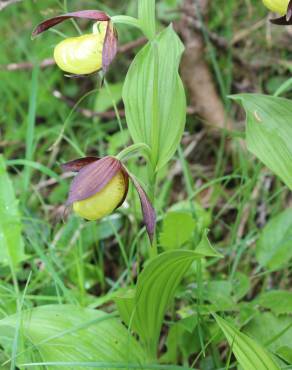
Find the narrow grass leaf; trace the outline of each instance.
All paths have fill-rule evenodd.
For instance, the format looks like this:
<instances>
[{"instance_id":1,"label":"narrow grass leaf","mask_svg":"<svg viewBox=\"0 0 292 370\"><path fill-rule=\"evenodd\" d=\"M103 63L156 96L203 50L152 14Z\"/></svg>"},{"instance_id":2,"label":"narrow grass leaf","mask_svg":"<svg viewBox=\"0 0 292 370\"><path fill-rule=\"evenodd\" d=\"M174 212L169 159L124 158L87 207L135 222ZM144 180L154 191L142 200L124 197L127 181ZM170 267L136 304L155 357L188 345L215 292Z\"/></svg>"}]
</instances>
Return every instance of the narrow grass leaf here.
<instances>
[{"instance_id":1,"label":"narrow grass leaf","mask_svg":"<svg viewBox=\"0 0 292 370\"><path fill-rule=\"evenodd\" d=\"M32 76L30 89L29 108L28 116L27 120L26 141L26 148L25 159L32 162L34 155L34 146L35 144L34 139L36 112L37 105L38 83L38 79L39 67L35 66L32 72ZM24 176L24 189L27 189L29 184L31 170L30 167L25 167Z\"/></svg>"},{"instance_id":2,"label":"narrow grass leaf","mask_svg":"<svg viewBox=\"0 0 292 370\"><path fill-rule=\"evenodd\" d=\"M13 185L6 171L5 161L2 155L0 155L0 263L3 265L7 265L16 268L19 264L19 263L25 259L24 246L22 235L21 217L18 208L18 202L14 193Z\"/></svg>"},{"instance_id":3,"label":"narrow grass leaf","mask_svg":"<svg viewBox=\"0 0 292 370\"><path fill-rule=\"evenodd\" d=\"M12 166L23 166L32 168L40 172L49 177L51 177L57 180L57 181L61 181L61 180L60 176L49 168L45 166L40 163L23 159L15 159L13 160L7 160L6 163L7 165Z\"/></svg>"}]
</instances>

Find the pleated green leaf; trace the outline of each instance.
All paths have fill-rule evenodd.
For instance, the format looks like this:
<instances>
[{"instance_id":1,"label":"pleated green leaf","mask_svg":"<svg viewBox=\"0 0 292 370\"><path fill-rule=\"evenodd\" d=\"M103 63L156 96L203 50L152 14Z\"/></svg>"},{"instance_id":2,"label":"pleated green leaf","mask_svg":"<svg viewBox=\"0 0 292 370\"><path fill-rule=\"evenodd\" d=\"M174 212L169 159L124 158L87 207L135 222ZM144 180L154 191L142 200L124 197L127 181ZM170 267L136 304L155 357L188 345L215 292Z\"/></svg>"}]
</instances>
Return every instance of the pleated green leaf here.
<instances>
[{"instance_id":1,"label":"pleated green leaf","mask_svg":"<svg viewBox=\"0 0 292 370\"><path fill-rule=\"evenodd\" d=\"M15 196L13 185L7 173L4 158L0 154L0 264L13 266L15 269L19 263L25 259L24 246L22 235L22 229L21 220L18 208L18 202Z\"/></svg>"},{"instance_id":2,"label":"pleated green leaf","mask_svg":"<svg viewBox=\"0 0 292 370\"><path fill-rule=\"evenodd\" d=\"M244 370L280 370L280 368L274 360L268 351L257 342L245 334L242 333L231 325L231 324L220 317L214 314L217 323L223 332L238 362L243 369Z\"/></svg>"},{"instance_id":3,"label":"pleated green leaf","mask_svg":"<svg viewBox=\"0 0 292 370\"><path fill-rule=\"evenodd\" d=\"M138 333L142 343L144 346L150 359L155 359L162 323L166 312L175 295L176 290L180 283L183 277L190 267L194 260L203 257L203 254L188 250L172 250L163 253L149 261L145 268L139 276L135 292L132 290L119 295L116 300L119 311L125 322L133 330Z\"/></svg>"},{"instance_id":4,"label":"pleated green leaf","mask_svg":"<svg viewBox=\"0 0 292 370\"><path fill-rule=\"evenodd\" d=\"M151 260L147 265L139 277L136 290L134 316L135 324L140 338L146 347L148 353L154 356L156 355L159 337L164 316L169 305L173 299L177 288L183 277L190 267L192 263L199 256L193 252L185 250L173 250L175 251L166 252Z\"/></svg>"},{"instance_id":5,"label":"pleated green leaf","mask_svg":"<svg viewBox=\"0 0 292 370\"><path fill-rule=\"evenodd\" d=\"M132 138L135 143L144 143L148 144L152 151L152 162L154 166L161 167L166 164L175 152L179 143L184 129L186 112L186 100L183 85L178 73L179 66L181 55L184 49L183 45L174 30L172 26L169 26L144 47L136 56L128 72L123 89L123 96L128 126Z\"/></svg>"},{"instance_id":6,"label":"pleated green leaf","mask_svg":"<svg viewBox=\"0 0 292 370\"><path fill-rule=\"evenodd\" d=\"M51 305L47 306L41 306L22 313L20 332L20 336L24 341L24 347L18 349L17 363L40 362L68 362L73 363L101 361L102 362L114 363L145 364L145 357L142 349L136 340L132 337L121 323L114 317L101 311L86 309L70 305ZM0 338L10 338L12 343L19 320L17 314L6 318L0 321L0 330L1 334ZM73 369L84 369L77 366ZM59 368L53 366L52 369ZM102 369L107 370L106 366ZM40 366L39 369L44 368Z\"/></svg>"},{"instance_id":7,"label":"pleated green leaf","mask_svg":"<svg viewBox=\"0 0 292 370\"><path fill-rule=\"evenodd\" d=\"M142 29L145 34L150 40L154 38L155 36L155 29L156 31L155 22L156 24L155 15L155 0L138 0L138 15L141 26Z\"/></svg>"},{"instance_id":8,"label":"pleated green leaf","mask_svg":"<svg viewBox=\"0 0 292 370\"><path fill-rule=\"evenodd\" d=\"M287 99L257 94L241 94L233 97L241 102L246 111L247 117L246 139L248 149L255 155L272 171L281 178L284 183L292 190L292 143L291 139L292 135L292 102Z\"/></svg>"}]
</instances>

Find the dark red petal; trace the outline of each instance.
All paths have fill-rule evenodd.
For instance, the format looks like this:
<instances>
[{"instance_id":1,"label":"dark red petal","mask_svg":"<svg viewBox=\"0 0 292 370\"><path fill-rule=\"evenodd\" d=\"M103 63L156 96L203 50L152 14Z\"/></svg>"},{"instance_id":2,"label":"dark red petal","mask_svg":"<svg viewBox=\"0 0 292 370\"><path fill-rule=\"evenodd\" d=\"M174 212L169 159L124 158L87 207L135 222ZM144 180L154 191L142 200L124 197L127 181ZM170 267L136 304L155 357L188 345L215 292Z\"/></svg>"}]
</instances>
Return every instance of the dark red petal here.
<instances>
[{"instance_id":1,"label":"dark red petal","mask_svg":"<svg viewBox=\"0 0 292 370\"><path fill-rule=\"evenodd\" d=\"M150 240L152 243L154 235L156 224L156 214L154 209L146 193L143 188L133 175L132 175L128 172L129 175L138 193L140 199L143 216L144 223Z\"/></svg>"},{"instance_id":2,"label":"dark red petal","mask_svg":"<svg viewBox=\"0 0 292 370\"><path fill-rule=\"evenodd\" d=\"M91 163L95 162L100 159L97 157L88 157L90 156L82 158L81 158L65 163L61 165L63 171L66 172L77 172L81 170L84 166L86 166Z\"/></svg>"},{"instance_id":3,"label":"dark red petal","mask_svg":"<svg viewBox=\"0 0 292 370\"><path fill-rule=\"evenodd\" d=\"M32 34L32 37L34 37L45 31L50 28L66 20L71 18L75 18L90 19L96 21L109 21L110 17L105 13L101 11L95 10L84 10L82 11L72 12L57 16L46 20L39 24L34 30Z\"/></svg>"},{"instance_id":4,"label":"dark red petal","mask_svg":"<svg viewBox=\"0 0 292 370\"><path fill-rule=\"evenodd\" d=\"M118 37L117 32L112 23L113 22L108 22L108 24L105 39L103 48L102 59L103 71L105 72L108 70L109 66L115 57L117 53L118 49Z\"/></svg>"},{"instance_id":5,"label":"dark red petal","mask_svg":"<svg viewBox=\"0 0 292 370\"><path fill-rule=\"evenodd\" d=\"M291 2L289 2L287 11L286 15L286 19L287 21L291 20L292 16L292 0L289 1Z\"/></svg>"},{"instance_id":6,"label":"dark red petal","mask_svg":"<svg viewBox=\"0 0 292 370\"><path fill-rule=\"evenodd\" d=\"M271 18L270 22L276 25L278 25L287 26L292 24L292 19L287 20L286 16L281 16L283 17L272 19Z\"/></svg>"},{"instance_id":7,"label":"dark red petal","mask_svg":"<svg viewBox=\"0 0 292 370\"><path fill-rule=\"evenodd\" d=\"M121 170L122 166L120 161L115 158L111 157L105 157L88 165L87 165L80 170L72 182L69 193L69 196L67 201L67 205L70 205L76 201L80 201L89 198L103 189L117 173Z\"/></svg>"}]
</instances>

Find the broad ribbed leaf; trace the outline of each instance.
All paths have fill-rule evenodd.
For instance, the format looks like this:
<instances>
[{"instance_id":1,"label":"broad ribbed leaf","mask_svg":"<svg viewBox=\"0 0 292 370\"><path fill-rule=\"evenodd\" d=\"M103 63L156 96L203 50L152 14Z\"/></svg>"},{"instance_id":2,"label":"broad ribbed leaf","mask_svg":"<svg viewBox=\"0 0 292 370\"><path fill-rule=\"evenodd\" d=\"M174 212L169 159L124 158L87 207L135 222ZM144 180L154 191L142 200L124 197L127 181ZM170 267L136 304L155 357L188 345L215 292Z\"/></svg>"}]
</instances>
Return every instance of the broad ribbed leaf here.
<instances>
[{"instance_id":1,"label":"broad ribbed leaf","mask_svg":"<svg viewBox=\"0 0 292 370\"><path fill-rule=\"evenodd\" d=\"M7 173L4 158L0 154L0 263L4 265L10 265L16 268L19 263L25 259L24 249L24 245L22 237L22 229L21 220L18 208L18 202L15 196L12 183Z\"/></svg>"},{"instance_id":2,"label":"broad ribbed leaf","mask_svg":"<svg viewBox=\"0 0 292 370\"><path fill-rule=\"evenodd\" d=\"M186 272L187 272L194 260L202 257L202 255L192 251L184 250L173 250L161 254L157 257L150 260L141 274L138 279L135 295L132 290L124 294L120 294L117 300L117 305L125 323L129 325L133 330L137 332L150 357L155 359L156 355L157 347L164 316L169 305L173 299L177 288Z\"/></svg>"},{"instance_id":3,"label":"broad ribbed leaf","mask_svg":"<svg viewBox=\"0 0 292 370\"><path fill-rule=\"evenodd\" d=\"M265 226L257 243L256 250L256 257L258 261L261 265L270 269L278 269L286 265L292 257L292 208L289 208L284 211L275 217L270 220L266 226Z\"/></svg>"},{"instance_id":4,"label":"broad ribbed leaf","mask_svg":"<svg viewBox=\"0 0 292 370\"><path fill-rule=\"evenodd\" d=\"M138 15L141 26L141 28L145 34L150 40L154 38L156 29L155 24L155 0L138 0Z\"/></svg>"},{"instance_id":5,"label":"broad ribbed leaf","mask_svg":"<svg viewBox=\"0 0 292 370\"><path fill-rule=\"evenodd\" d=\"M136 341L120 323L117 319L101 311L86 309L69 305L51 305L38 307L22 313L20 335L24 338L25 344L25 351L21 355L17 357L17 363L32 362L92 362L96 361L114 363L132 363L136 364L145 363L145 359L143 351ZM15 330L18 320L17 314L6 318L0 321L0 332L1 330L0 342L2 336L13 340ZM81 369L82 367L74 367L74 369Z\"/></svg>"},{"instance_id":6,"label":"broad ribbed leaf","mask_svg":"<svg viewBox=\"0 0 292 370\"><path fill-rule=\"evenodd\" d=\"M292 102L287 99L279 98L257 94L240 94L233 98L240 100L247 113L247 120L246 137L248 149L260 159L265 165L282 179L288 187L292 190L292 143L291 139L292 135Z\"/></svg>"},{"instance_id":7,"label":"broad ribbed leaf","mask_svg":"<svg viewBox=\"0 0 292 370\"><path fill-rule=\"evenodd\" d=\"M246 335L242 333L225 320L214 314L217 323L223 332L236 358L243 370L280 370L280 368L266 349L257 342Z\"/></svg>"},{"instance_id":8,"label":"broad ribbed leaf","mask_svg":"<svg viewBox=\"0 0 292 370\"><path fill-rule=\"evenodd\" d=\"M186 109L186 100L183 85L178 73L178 69L181 56L184 49L183 45L171 26L159 34L153 41L148 43L137 55L130 68L127 75L123 90L123 98L125 105L126 116L129 130L133 140L136 143L147 143L153 151L154 165L161 167L166 164L175 152L180 141L184 129Z\"/></svg>"},{"instance_id":9,"label":"broad ribbed leaf","mask_svg":"<svg viewBox=\"0 0 292 370\"><path fill-rule=\"evenodd\" d=\"M185 251L173 251L164 253L151 260L139 277L137 285L135 300L134 320L140 337L150 354L156 355L158 341L163 320L166 311L174 296L175 292L183 277L190 267L192 263L198 256L194 253L190 251Z\"/></svg>"}]
</instances>

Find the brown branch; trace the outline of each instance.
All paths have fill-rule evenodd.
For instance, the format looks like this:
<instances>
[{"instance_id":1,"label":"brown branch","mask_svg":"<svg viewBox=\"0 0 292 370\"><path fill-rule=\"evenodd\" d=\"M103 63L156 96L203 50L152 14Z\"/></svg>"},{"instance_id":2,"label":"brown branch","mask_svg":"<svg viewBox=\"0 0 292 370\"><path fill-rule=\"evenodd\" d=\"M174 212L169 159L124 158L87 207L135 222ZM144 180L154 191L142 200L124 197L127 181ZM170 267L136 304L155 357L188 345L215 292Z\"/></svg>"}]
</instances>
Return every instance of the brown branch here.
<instances>
[{"instance_id":1,"label":"brown branch","mask_svg":"<svg viewBox=\"0 0 292 370\"><path fill-rule=\"evenodd\" d=\"M195 11L192 0L184 0L184 7L188 9L192 9L193 16L183 15L179 29L185 44L186 50L182 62L182 67L181 72L185 85L189 92L190 104L196 108L202 119L214 127L219 128L231 128L232 124L230 119L226 120L226 116L223 104L216 90L212 74L205 59L205 45L204 40L200 31L196 30L193 26L195 18ZM208 0L201 0L198 1L202 14L206 13L208 9Z\"/></svg>"},{"instance_id":2,"label":"brown branch","mask_svg":"<svg viewBox=\"0 0 292 370\"><path fill-rule=\"evenodd\" d=\"M232 53L233 60L241 66L249 70L255 71L262 68L268 67L274 62L270 60L264 60L248 61L243 59L241 50L237 50L236 48L231 48L239 42L246 38L249 34L254 32L265 25L266 21L264 18L253 25L251 25L248 29L237 32L234 36L230 41L214 32L212 32L204 26L206 34L207 34L210 41L217 47L219 51L231 51ZM194 9L189 7L182 7L176 10L176 11L184 14L187 20L187 24L195 30L199 32L203 31L202 23L198 19L194 18Z\"/></svg>"},{"instance_id":3,"label":"brown branch","mask_svg":"<svg viewBox=\"0 0 292 370\"><path fill-rule=\"evenodd\" d=\"M32 69L34 66L34 64L30 62L22 62L18 63L12 63L2 66L1 65L1 69L4 69L8 71L28 70ZM54 65L55 63L54 59L50 58L44 60L39 64L40 68L45 68Z\"/></svg>"}]
</instances>

